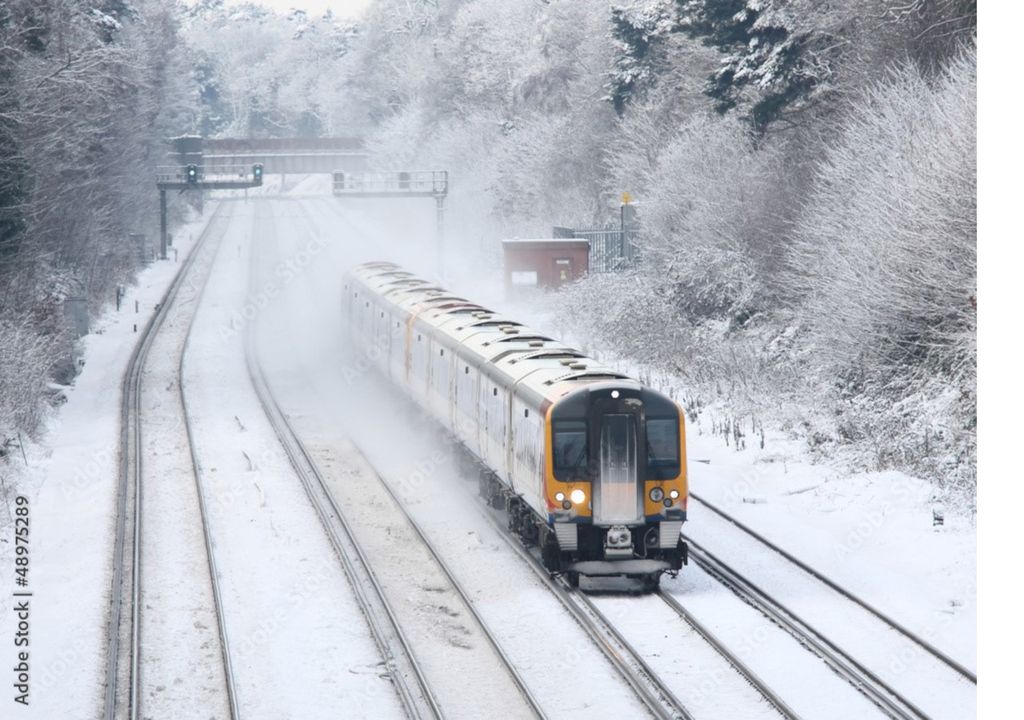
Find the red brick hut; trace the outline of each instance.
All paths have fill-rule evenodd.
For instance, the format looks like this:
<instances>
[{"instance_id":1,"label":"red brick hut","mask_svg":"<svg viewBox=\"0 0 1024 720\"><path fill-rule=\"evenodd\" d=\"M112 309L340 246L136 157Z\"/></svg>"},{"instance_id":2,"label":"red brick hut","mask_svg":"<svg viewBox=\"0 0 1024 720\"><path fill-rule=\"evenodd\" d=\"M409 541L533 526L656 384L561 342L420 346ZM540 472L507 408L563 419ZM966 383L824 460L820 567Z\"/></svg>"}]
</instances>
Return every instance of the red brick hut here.
<instances>
[{"instance_id":1,"label":"red brick hut","mask_svg":"<svg viewBox=\"0 0 1024 720\"><path fill-rule=\"evenodd\" d=\"M534 287L550 290L575 281L587 272L589 261L589 240L574 238L519 239L502 240L504 259L505 282L506 292L514 292L517 288Z\"/></svg>"}]
</instances>

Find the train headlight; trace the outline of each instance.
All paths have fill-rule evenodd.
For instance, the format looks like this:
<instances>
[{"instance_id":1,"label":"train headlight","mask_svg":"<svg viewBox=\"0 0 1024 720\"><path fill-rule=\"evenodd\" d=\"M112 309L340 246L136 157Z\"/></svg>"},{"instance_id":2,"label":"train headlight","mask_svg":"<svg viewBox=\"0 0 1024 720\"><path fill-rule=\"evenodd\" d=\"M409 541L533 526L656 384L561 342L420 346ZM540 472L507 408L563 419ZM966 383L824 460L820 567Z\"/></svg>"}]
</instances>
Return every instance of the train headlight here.
<instances>
[{"instance_id":1,"label":"train headlight","mask_svg":"<svg viewBox=\"0 0 1024 720\"><path fill-rule=\"evenodd\" d=\"M565 494L560 491L555 493L555 500L560 503L564 501L565 499Z\"/></svg>"},{"instance_id":2,"label":"train headlight","mask_svg":"<svg viewBox=\"0 0 1024 720\"><path fill-rule=\"evenodd\" d=\"M670 498L675 499L679 498L679 491L675 489L672 489L669 494Z\"/></svg>"},{"instance_id":3,"label":"train headlight","mask_svg":"<svg viewBox=\"0 0 1024 720\"><path fill-rule=\"evenodd\" d=\"M578 505L583 503L586 498L584 491L581 489L577 488L572 490L570 494L570 498L573 503Z\"/></svg>"},{"instance_id":4,"label":"train headlight","mask_svg":"<svg viewBox=\"0 0 1024 720\"><path fill-rule=\"evenodd\" d=\"M660 486L656 486L650 490L649 496L652 501L656 502L661 502L664 497L664 491Z\"/></svg>"}]
</instances>

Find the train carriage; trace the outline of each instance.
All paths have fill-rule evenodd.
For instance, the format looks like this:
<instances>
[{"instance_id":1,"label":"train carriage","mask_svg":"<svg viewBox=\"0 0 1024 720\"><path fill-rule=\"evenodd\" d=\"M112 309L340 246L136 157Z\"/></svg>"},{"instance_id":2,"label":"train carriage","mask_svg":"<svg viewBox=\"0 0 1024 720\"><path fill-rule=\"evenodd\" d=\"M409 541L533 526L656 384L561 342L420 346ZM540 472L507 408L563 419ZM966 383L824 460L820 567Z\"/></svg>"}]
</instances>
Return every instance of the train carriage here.
<instances>
[{"instance_id":1,"label":"train carriage","mask_svg":"<svg viewBox=\"0 0 1024 720\"><path fill-rule=\"evenodd\" d=\"M678 405L669 398L555 340L419 278L390 263L370 263L354 269L344 280L345 313L354 345L463 445L481 466L481 493L494 505L507 509L510 527L527 543L539 543L544 564L550 571L565 573L574 584L580 575L636 577L654 587L663 572L677 572L687 560L687 549L679 534L686 518L687 494L684 417Z\"/></svg>"}]
</instances>

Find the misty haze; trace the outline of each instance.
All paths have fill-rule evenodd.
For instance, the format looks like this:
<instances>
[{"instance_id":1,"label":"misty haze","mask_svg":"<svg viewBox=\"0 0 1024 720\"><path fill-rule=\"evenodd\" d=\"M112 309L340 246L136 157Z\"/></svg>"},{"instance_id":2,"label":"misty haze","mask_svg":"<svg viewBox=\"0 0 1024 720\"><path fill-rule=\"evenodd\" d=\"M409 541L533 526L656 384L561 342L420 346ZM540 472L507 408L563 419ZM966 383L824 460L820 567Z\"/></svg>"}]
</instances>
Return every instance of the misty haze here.
<instances>
[{"instance_id":1,"label":"misty haze","mask_svg":"<svg viewBox=\"0 0 1024 720\"><path fill-rule=\"evenodd\" d=\"M973 0L635 0L378 0L307 5L139 0L0 2L0 595L0 718L144 718L783 718L959 720L977 715L977 335L976 8Z\"/></svg>"}]
</instances>

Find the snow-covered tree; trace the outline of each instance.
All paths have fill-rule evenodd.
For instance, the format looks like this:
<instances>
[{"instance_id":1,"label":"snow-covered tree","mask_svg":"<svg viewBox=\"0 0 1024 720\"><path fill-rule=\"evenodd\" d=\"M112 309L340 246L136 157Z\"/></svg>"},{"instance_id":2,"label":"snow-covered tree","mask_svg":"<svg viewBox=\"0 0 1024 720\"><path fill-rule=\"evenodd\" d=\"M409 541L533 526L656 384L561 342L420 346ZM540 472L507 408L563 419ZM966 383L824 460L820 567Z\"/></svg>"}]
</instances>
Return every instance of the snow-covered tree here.
<instances>
[{"instance_id":1,"label":"snow-covered tree","mask_svg":"<svg viewBox=\"0 0 1024 720\"><path fill-rule=\"evenodd\" d=\"M939 77L930 81L912 64L894 72L891 79L870 89L821 165L815 189L802 214L791 253L795 284L804 291L803 313L812 331L811 341L822 379L834 378L843 406L852 410L846 433L871 438L884 447L888 462L898 455L914 456L901 442L923 445L946 438L947 447L970 458L974 440L976 356L976 190L975 127L976 62L973 49L965 49ZM863 403L875 403L867 412Z\"/></svg>"}]
</instances>

